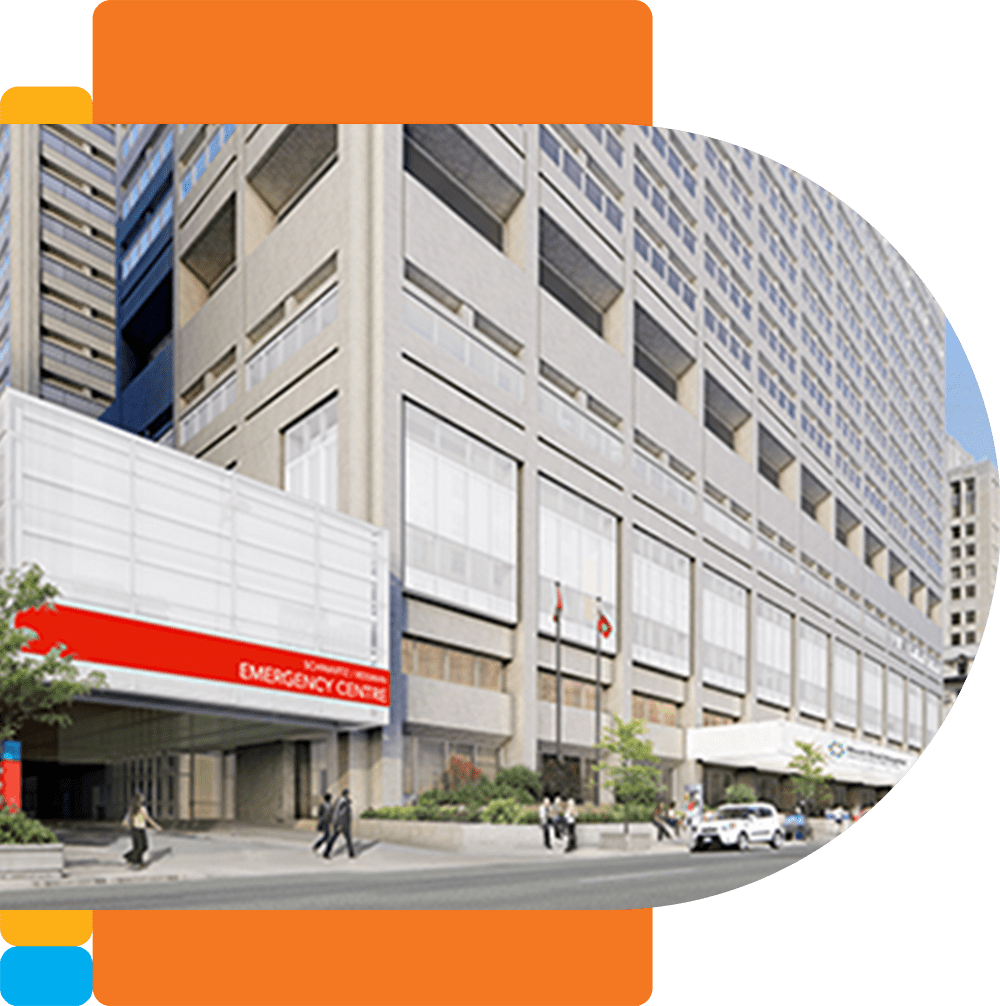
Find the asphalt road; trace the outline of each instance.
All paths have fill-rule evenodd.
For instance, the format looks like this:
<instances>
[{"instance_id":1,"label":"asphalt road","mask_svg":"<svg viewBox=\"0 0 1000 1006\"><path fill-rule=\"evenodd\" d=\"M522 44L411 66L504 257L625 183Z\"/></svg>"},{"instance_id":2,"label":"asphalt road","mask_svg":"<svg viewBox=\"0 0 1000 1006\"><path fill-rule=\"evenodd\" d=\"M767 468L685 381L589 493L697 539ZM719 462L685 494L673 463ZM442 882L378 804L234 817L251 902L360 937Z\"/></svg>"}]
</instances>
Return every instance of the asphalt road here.
<instances>
[{"instance_id":1,"label":"asphalt road","mask_svg":"<svg viewBox=\"0 0 1000 1006\"><path fill-rule=\"evenodd\" d=\"M541 862L496 864L355 874L346 869L327 875L307 874L144 883L33 889L3 894L4 907L11 909L236 909L247 910L388 909L485 910L508 909L633 909L681 903L707 897L755 882L793 863L817 848L816 844L793 843L777 851L755 848L745 853L723 851L655 857L649 855L578 859L562 857Z\"/></svg>"}]
</instances>

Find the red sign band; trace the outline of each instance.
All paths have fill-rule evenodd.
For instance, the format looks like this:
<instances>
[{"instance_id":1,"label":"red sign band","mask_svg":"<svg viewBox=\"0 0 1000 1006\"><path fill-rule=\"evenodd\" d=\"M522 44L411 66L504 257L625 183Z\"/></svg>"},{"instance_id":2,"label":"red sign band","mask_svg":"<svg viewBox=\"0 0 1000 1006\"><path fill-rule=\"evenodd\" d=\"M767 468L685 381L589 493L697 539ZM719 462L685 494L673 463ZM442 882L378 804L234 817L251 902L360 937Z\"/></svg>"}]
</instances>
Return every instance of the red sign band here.
<instances>
[{"instance_id":1,"label":"red sign band","mask_svg":"<svg viewBox=\"0 0 1000 1006\"><path fill-rule=\"evenodd\" d=\"M15 626L32 629L39 637L24 649L33 654L45 654L62 642L74 658L93 663L212 680L384 707L390 704L390 673L384 669L350 663L147 622L60 605L54 610L32 610L19 613Z\"/></svg>"}]
</instances>

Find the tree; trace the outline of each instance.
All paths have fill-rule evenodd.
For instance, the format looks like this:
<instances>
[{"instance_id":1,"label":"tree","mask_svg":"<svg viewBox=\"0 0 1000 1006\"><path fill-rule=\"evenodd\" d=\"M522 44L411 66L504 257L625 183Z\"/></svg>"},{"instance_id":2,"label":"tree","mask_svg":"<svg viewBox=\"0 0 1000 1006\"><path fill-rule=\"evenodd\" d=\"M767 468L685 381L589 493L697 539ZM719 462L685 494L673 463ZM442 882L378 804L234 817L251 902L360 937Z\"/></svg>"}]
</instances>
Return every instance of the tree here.
<instances>
[{"instance_id":1,"label":"tree","mask_svg":"<svg viewBox=\"0 0 1000 1006\"><path fill-rule=\"evenodd\" d=\"M65 727L72 724L68 709L73 700L104 684L104 675L94 671L82 680L71 658L64 655L65 645L59 644L42 657L25 653L23 648L38 637L33 630L14 626L17 615L26 610L44 608L54 609L53 598L59 594L56 586L43 582L43 570L36 563L25 571L9 571L0 583L0 741L17 737L24 723L30 721Z\"/></svg>"},{"instance_id":2,"label":"tree","mask_svg":"<svg viewBox=\"0 0 1000 1006\"><path fill-rule=\"evenodd\" d=\"M797 796L807 812L816 809L831 798L831 792L829 784L832 780L832 776L823 773L822 769L826 762L826 758L817 744L796 740L795 744L801 751L790 760L787 766L798 773L792 780Z\"/></svg>"},{"instance_id":3,"label":"tree","mask_svg":"<svg viewBox=\"0 0 1000 1006\"><path fill-rule=\"evenodd\" d=\"M629 805L639 802L650 803L655 802L660 770L654 765L653 744L651 740L641 740L640 736L645 730L645 720L633 719L627 722L615 713L615 725L605 729L601 744L596 751L599 758L602 750L618 758L615 763L600 762L596 769L610 777L617 800L625 805L624 832L629 833Z\"/></svg>"},{"instance_id":4,"label":"tree","mask_svg":"<svg viewBox=\"0 0 1000 1006\"><path fill-rule=\"evenodd\" d=\"M753 803L757 799L755 790L751 786L744 784L734 784L727 787L725 794L725 801L728 803Z\"/></svg>"}]
</instances>

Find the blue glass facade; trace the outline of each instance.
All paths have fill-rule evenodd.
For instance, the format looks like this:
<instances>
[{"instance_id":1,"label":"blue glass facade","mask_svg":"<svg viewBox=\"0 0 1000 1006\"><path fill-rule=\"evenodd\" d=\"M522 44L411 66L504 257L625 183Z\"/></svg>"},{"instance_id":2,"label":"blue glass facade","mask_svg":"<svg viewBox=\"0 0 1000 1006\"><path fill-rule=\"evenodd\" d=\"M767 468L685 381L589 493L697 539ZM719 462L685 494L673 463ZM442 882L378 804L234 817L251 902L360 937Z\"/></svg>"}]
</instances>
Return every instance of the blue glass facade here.
<instances>
[{"instance_id":1,"label":"blue glass facade","mask_svg":"<svg viewBox=\"0 0 1000 1006\"><path fill-rule=\"evenodd\" d=\"M119 216L116 232L116 400L100 419L142 436L159 439L173 427L173 341L174 133L171 125L157 131L156 127L131 127L125 134L133 157L128 157L123 144L119 180ZM145 130L151 130L143 143Z\"/></svg>"}]
</instances>

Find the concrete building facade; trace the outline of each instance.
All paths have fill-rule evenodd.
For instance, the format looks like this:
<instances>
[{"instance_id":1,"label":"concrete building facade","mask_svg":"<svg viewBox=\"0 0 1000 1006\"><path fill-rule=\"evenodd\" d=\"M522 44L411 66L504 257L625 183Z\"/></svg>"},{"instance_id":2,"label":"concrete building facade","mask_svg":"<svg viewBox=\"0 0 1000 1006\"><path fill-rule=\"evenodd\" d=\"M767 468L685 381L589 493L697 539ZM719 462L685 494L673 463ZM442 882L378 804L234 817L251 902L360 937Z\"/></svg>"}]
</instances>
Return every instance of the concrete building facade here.
<instances>
[{"instance_id":1,"label":"concrete building facade","mask_svg":"<svg viewBox=\"0 0 1000 1006\"><path fill-rule=\"evenodd\" d=\"M977 461L952 437L947 435L948 533L946 545L947 590L945 612L945 704L950 708L974 662L989 615L1000 558L1000 492L997 470L990 460Z\"/></svg>"},{"instance_id":2,"label":"concrete building facade","mask_svg":"<svg viewBox=\"0 0 1000 1006\"><path fill-rule=\"evenodd\" d=\"M146 157L169 141L177 168L150 219L170 208L172 439L177 449L389 530L391 570L404 596L392 724L338 737L338 766L351 766L359 803L399 803L440 782L450 754L470 756L489 774L505 764L542 768L555 752L554 583L563 585L562 747L586 791L595 733L597 597L614 630L601 644L601 710L646 719L668 791L701 782L711 803L735 780L753 783L761 796L786 802L777 732L745 728L782 720L825 744L842 799L864 802L899 776L937 729L942 691L944 316L930 294L885 240L832 195L779 164L732 145L694 134L621 125L275 125L146 127Z\"/></svg>"},{"instance_id":3,"label":"concrete building facade","mask_svg":"<svg viewBox=\"0 0 1000 1006\"><path fill-rule=\"evenodd\" d=\"M115 390L115 145L113 127L89 125L7 125L0 128L0 387L13 387L91 416L100 415L113 401Z\"/></svg>"}]
</instances>

